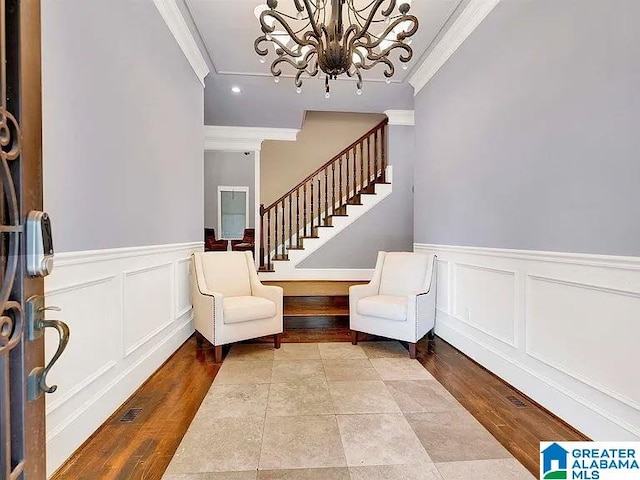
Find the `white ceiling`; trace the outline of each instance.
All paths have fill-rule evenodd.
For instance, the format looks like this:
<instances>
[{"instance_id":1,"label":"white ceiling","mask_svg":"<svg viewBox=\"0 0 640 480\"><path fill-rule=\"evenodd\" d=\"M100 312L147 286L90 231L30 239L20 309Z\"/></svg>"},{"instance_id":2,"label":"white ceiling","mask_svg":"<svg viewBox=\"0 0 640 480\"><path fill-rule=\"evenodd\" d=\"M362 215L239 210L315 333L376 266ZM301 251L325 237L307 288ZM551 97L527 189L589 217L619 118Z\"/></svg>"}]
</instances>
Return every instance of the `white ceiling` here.
<instances>
[{"instance_id":1,"label":"white ceiling","mask_svg":"<svg viewBox=\"0 0 640 480\"><path fill-rule=\"evenodd\" d=\"M254 41L261 34L260 25L253 12L256 6L267 0L187 0L187 4L196 25L205 44L217 74L228 75L270 76L270 63L275 57L275 52L265 64L259 62L259 58L254 50ZM418 62L462 0L413 0L411 13L417 17L420 23L418 32L414 35L412 47L414 51L414 56L407 70L402 70L396 61L396 71L393 82L405 82ZM381 65L370 72L366 72L365 81L384 81L383 69ZM279 9L284 10L290 9L294 11L293 0L279 0ZM283 75L291 77L293 72L285 70ZM367 4L370 0L362 0Z\"/></svg>"}]
</instances>

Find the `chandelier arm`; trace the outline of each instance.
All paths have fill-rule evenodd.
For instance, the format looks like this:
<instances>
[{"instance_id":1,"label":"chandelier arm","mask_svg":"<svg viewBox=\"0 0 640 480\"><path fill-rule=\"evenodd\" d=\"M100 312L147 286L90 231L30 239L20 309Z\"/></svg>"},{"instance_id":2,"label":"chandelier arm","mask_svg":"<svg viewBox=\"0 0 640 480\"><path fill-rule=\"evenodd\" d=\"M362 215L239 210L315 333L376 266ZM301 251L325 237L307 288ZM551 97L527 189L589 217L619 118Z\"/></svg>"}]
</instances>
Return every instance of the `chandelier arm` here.
<instances>
[{"instance_id":1,"label":"chandelier arm","mask_svg":"<svg viewBox=\"0 0 640 480\"><path fill-rule=\"evenodd\" d=\"M272 38L272 42L277 46L277 48L281 50L288 55L295 58L299 58L300 56L299 52L295 52L295 51L289 48L279 40L276 38ZM300 47L308 45L312 45L310 43L307 43L303 44L298 44Z\"/></svg>"},{"instance_id":2,"label":"chandelier arm","mask_svg":"<svg viewBox=\"0 0 640 480\"><path fill-rule=\"evenodd\" d=\"M381 12L383 16L387 17L391 15L396 6L396 0L390 0L390 3L388 8L382 12Z\"/></svg>"},{"instance_id":3,"label":"chandelier arm","mask_svg":"<svg viewBox=\"0 0 640 480\"><path fill-rule=\"evenodd\" d=\"M314 17L314 13L310 4L309 0L303 0L305 6L307 10L308 14L313 30L318 37L322 36L321 35L321 31L318 25L318 20ZM316 8L316 12L320 12L318 8Z\"/></svg>"},{"instance_id":4,"label":"chandelier arm","mask_svg":"<svg viewBox=\"0 0 640 480\"><path fill-rule=\"evenodd\" d=\"M282 68L279 67L280 64L285 63L289 64L297 70L302 72L306 72L314 77L317 72L317 66L311 71L307 71L307 67L309 66L309 61L312 58L307 58L304 64L299 64L295 62L290 58L286 56L280 56L272 63L271 68L271 72L276 78L282 74Z\"/></svg>"},{"instance_id":5,"label":"chandelier arm","mask_svg":"<svg viewBox=\"0 0 640 480\"><path fill-rule=\"evenodd\" d=\"M295 77L295 84L297 87L301 87L303 82L302 80L302 76L305 72L311 77L317 76L318 70L317 63L312 67L314 68L309 69L309 62L311 58L306 58L306 64L304 67L298 66L298 71Z\"/></svg>"},{"instance_id":6,"label":"chandelier arm","mask_svg":"<svg viewBox=\"0 0 640 480\"><path fill-rule=\"evenodd\" d=\"M395 71L395 67L394 67L392 62L390 61L388 57L382 57L377 59L371 63L367 65L368 64L363 64L358 67L364 70L370 70L376 66L381 63L385 64L387 67L384 73L385 77L390 78L394 75Z\"/></svg>"},{"instance_id":7,"label":"chandelier arm","mask_svg":"<svg viewBox=\"0 0 640 480\"><path fill-rule=\"evenodd\" d=\"M275 77L279 77L282 73L282 69L278 66L283 63L287 63L297 69L296 62L285 56L281 56L274 60L271 66L271 72Z\"/></svg>"},{"instance_id":8,"label":"chandelier arm","mask_svg":"<svg viewBox=\"0 0 640 480\"><path fill-rule=\"evenodd\" d=\"M267 56L269 51L268 47L263 49L259 45L263 42L268 42L267 38L266 40L266 35L263 35L259 37L254 41L254 48L257 54L261 56Z\"/></svg>"},{"instance_id":9,"label":"chandelier arm","mask_svg":"<svg viewBox=\"0 0 640 480\"><path fill-rule=\"evenodd\" d=\"M362 89L363 83L362 76L358 67L356 67L356 75L358 80L357 81L356 85L358 89Z\"/></svg>"},{"instance_id":10,"label":"chandelier arm","mask_svg":"<svg viewBox=\"0 0 640 480\"><path fill-rule=\"evenodd\" d=\"M288 24L284 18L278 12L274 11L266 11L261 14L261 20L263 15L267 14L279 22L280 24L286 31L294 42L301 46L313 44L309 40L304 38L302 39L298 37L298 36ZM275 26L270 28L272 29L269 33L273 33ZM275 42L277 37L272 37L272 41ZM278 42L280 45L282 44Z\"/></svg>"},{"instance_id":11,"label":"chandelier arm","mask_svg":"<svg viewBox=\"0 0 640 480\"><path fill-rule=\"evenodd\" d=\"M374 21L374 18L378 11L385 2L386 1L390 2L389 8L388 8L381 13L385 16L389 16L385 13L389 12L389 15L395 6L395 0L375 0L375 3L372 8L366 20L364 25L359 33L356 37L357 40L362 34L368 30L368 29Z\"/></svg>"},{"instance_id":12,"label":"chandelier arm","mask_svg":"<svg viewBox=\"0 0 640 480\"><path fill-rule=\"evenodd\" d=\"M400 49L405 51L405 54L401 54L399 58L401 62L405 63L410 61L413 56L413 52L411 48L407 44L396 42L389 47L378 54L374 53L370 53L367 58L371 60L376 60L381 59L388 56L390 52L396 49Z\"/></svg>"},{"instance_id":13,"label":"chandelier arm","mask_svg":"<svg viewBox=\"0 0 640 480\"><path fill-rule=\"evenodd\" d=\"M415 34L418 28L418 21L416 17L411 15L407 15L399 18L392 22L379 37L374 37L368 32L362 32L354 38L354 43L362 38L366 38L368 42L361 42L358 44L370 49L377 47L396 27L404 22L409 21L413 22L412 28L407 32L403 31L397 37L401 37L401 41ZM375 41L371 42L372 37L377 39Z\"/></svg>"},{"instance_id":14,"label":"chandelier arm","mask_svg":"<svg viewBox=\"0 0 640 480\"><path fill-rule=\"evenodd\" d=\"M362 77L358 67L354 65L352 70L354 71L350 70L346 72L348 77L353 78L351 77L356 76L357 80L356 85L357 89L361 89L363 84Z\"/></svg>"}]
</instances>

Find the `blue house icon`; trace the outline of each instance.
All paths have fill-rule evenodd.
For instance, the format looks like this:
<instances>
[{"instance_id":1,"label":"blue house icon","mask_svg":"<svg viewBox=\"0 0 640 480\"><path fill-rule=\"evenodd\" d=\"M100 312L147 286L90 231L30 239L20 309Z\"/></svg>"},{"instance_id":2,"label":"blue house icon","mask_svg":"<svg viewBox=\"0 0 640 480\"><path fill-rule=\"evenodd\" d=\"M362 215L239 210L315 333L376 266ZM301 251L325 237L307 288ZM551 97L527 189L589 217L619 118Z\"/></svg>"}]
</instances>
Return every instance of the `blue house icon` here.
<instances>
[{"instance_id":1,"label":"blue house icon","mask_svg":"<svg viewBox=\"0 0 640 480\"><path fill-rule=\"evenodd\" d=\"M558 464L557 469L563 470L567 470L567 459L568 451L556 443L554 443L542 451L543 457L543 470L545 473L552 470L552 462L557 460Z\"/></svg>"}]
</instances>

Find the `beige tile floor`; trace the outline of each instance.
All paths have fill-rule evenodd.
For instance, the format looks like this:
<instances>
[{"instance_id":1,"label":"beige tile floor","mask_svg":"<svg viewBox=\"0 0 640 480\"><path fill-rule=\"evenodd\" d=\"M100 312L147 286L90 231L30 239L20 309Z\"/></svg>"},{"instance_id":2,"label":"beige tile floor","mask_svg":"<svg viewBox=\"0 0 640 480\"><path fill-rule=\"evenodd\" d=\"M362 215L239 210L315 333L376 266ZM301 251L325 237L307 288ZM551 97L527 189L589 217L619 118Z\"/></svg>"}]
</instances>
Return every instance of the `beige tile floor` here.
<instances>
[{"instance_id":1,"label":"beige tile floor","mask_svg":"<svg viewBox=\"0 0 640 480\"><path fill-rule=\"evenodd\" d=\"M355 347L347 343L285 344L277 351L269 345L245 344L232 347L164 476L164 480L530 480L535 478L497 442L417 361L409 359L407 351L397 342L365 342Z\"/></svg>"}]
</instances>

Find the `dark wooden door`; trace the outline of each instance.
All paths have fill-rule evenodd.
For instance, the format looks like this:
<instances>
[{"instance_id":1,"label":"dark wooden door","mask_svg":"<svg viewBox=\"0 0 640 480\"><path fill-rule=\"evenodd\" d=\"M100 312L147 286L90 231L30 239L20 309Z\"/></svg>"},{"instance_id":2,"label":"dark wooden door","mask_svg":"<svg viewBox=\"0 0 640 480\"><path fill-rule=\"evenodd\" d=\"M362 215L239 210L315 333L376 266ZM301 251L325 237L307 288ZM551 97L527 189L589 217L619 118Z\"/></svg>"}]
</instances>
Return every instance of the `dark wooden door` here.
<instances>
[{"instance_id":1,"label":"dark wooden door","mask_svg":"<svg viewBox=\"0 0 640 480\"><path fill-rule=\"evenodd\" d=\"M44 345L42 337L33 341L27 341L25 331L25 312L26 300L34 295L43 296L43 282L42 278L30 278L26 275L25 254L25 218L29 210L42 210L41 133L40 0L0 0L1 83L0 124L0 279L2 283L0 287L0 479L13 480L17 479L38 480L46 478L45 449L44 395L30 402L27 396L27 380L30 372L44 364Z\"/></svg>"}]
</instances>

